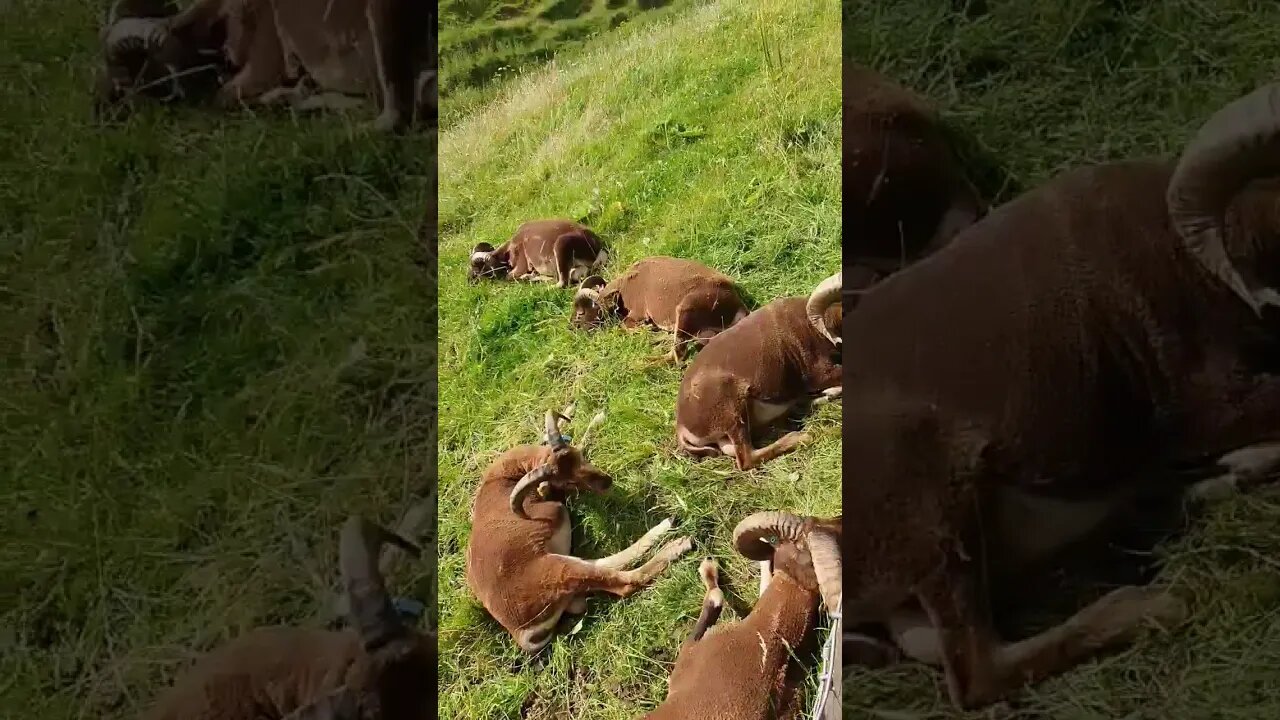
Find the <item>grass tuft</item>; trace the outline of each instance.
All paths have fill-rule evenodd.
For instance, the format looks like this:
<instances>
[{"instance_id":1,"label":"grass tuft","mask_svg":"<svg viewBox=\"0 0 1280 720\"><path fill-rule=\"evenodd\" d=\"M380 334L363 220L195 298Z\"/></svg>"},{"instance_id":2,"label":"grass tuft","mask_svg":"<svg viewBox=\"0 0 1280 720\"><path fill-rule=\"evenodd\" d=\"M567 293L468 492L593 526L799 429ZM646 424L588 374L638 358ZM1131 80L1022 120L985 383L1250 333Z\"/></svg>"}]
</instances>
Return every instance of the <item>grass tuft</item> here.
<instances>
[{"instance_id":1,"label":"grass tuft","mask_svg":"<svg viewBox=\"0 0 1280 720\"><path fill-rule=\"evenodd\" d=\"M3 717L134 719L195 654L252 627L276 622L314 624L336 582L336 540L340 522L353 510L392 524L413 500L435 488L435 280L418 265L415 239L435 161L431 135L381 138L359 129L374 113L304 118L147 107L121 126L96 126L90 120L91 75L98 60L99 4L72 0L20 1L0 4L0 101L7 110L0 128L0 467L0 702ZM434 567L428 561L390 579L396 590L434 606Z\"/></svg>"}]
</instances>

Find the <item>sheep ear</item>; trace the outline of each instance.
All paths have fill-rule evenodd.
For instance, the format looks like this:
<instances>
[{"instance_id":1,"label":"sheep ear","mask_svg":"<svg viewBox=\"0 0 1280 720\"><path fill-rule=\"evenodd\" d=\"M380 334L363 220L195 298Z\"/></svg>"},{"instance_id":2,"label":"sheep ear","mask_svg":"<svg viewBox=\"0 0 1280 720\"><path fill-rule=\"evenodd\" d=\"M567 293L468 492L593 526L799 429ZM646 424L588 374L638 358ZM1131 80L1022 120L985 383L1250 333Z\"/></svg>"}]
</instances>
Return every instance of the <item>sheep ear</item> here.
<instances>
[{"instance_id":1,"label":"sheep ear","mask_svg":"<svg viewBox=\"0 0 1280 720\"><path fill-rule=\"evenodd\" d=\"M299 708L283 718L283 720L359 720L360 715L355 693L345 686Z\"/></svg>"}]
</instances>

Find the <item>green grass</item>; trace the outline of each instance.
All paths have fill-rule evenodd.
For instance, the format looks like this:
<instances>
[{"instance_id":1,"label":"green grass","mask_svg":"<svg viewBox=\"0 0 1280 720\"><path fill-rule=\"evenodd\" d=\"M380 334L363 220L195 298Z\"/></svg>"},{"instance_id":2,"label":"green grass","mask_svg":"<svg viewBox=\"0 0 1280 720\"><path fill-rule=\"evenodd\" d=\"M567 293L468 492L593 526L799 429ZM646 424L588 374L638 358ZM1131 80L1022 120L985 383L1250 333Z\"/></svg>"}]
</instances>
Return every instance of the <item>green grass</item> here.
<instances>
[{"instance_id":1,"label":"green grass","mask_svg":"<svg viewBox=\"0 0 1280 720\"><path fill-rule=\"evenodd\" d=\"M570 291L541 284L466 284L465 263L475 241L503 242L522 220L552 216L580 217L598 231L613 253L605 275L611 276L643 256L669 254L699 259L737 279L758 305L774 297L806 293L837 266L840 258L838 17L834 6L817 0L726 0L697 7L642 28L622 27L602 43L530 74L441 134L440 505L441 718L636 718L666 697L666 675L699 610L702 591L696 572L699 556L715 555L726 571L738 609L725 612L726 623L754 602L754 567L732 551L729 534L743 516L765 508L834 515L839 509L839 408L828 406L807 421L813 443L752 473L739 474L725 457L696 462L675 453L673 408L681 373L675 368L644 368L645 360L669 348L670 337L656 333L627 334L617 327L586 336L569 330ZM593 558L621 549L667 515L677 515L696 548L650 587L624 601L594 598L579 632L558 638L538 659L528 659L468 592L463 575L470 506L480 475L497 454L517 444L536 442L540 414L576 400L581 419L604 409L608 419L594 436L592 460L616 478L610 495L582 498L572 505L576 551Z\"/></svg>"},{"instance_id":2,"label":"green grass","mask_svg":"<svg viewBox=\"0 0 1280 720\"><path fill-rule=\"evenodd\" d=\"M1123 1L991 0L987 13L958 14L948 2L844 2L845 56L872 65L940 102L948 120L1005 165L1016 184L1030 189L1065 169L1102 161L1177 153L1198 125L1223 104L1280 74L1280 5L1241 0L1141 2ZM1280 718L1280 574L1280 501L1273 492L1230 501L1213 509L1186 535L1160 547L1160 578L1191 598L1194 615L1187 626L1170 634L1154 633L1133 648L1078 669L1023 694L1009 705L967 714L951 712L936 672L912 666L877 672L856 672L846 686L847 718L1014 718L1024 720Z\"/></svg>"},{"instance_id":3,"label":"green grass","mask_svg":"<svg viewBox=\"0 0 1280 720\"><path fill-rule=\"evenodd\" d=\"M88 119L99 7L86 2L16 0L0 8L0 348L0 704L0 718L134 718L193 654L256 624L311 621L325 590L335 586L336 528L352 510L392 523L414 496L429 494L434 485L434 283L428 258L414 240L434 165L432 136L421 134L398 139L370 136L357 126L375 115L314 118L227 116L149 108L122 127L98 128ZM434 563L427 560L392 580L397 591L434 603Z\"/></svg>"},{"instance_id":4,"label":"green grass","mask_svg":"<svg viewBox=\"0 0 1280 720\"><path fill-rule=\"evenodd\" d=\"M595 38L611 38L610 30L625 24L647 23L693 5L695 0L444 0L440 3L441 113L442 127L446 127L490 101L500 89L526 71L533 71L555 56L588 45Z\"/></svg>"}]
</instances>

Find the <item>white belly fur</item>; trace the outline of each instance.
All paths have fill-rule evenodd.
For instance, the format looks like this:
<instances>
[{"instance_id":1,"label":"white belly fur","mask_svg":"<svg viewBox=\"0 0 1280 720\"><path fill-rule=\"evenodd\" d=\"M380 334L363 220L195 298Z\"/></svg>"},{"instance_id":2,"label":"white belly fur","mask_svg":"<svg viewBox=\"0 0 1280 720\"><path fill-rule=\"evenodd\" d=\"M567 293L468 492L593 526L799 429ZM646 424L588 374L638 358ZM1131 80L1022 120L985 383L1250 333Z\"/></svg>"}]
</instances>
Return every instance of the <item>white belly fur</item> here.
<instances>
[{"instance_id":1,"label":"white belly fur","mask_svg":"<svg viewBox=\"0 0 1280 720\"><path fill-rule=\"evenodd\" d=\"M756 400L751 400L751 420L753 429L759 429L772 423L787 413L794 403L773 403Z\"/></svg>"},{"instance_id":2,"label":"white belly fur","mask_svg":"<svg viewBox=\"0 0 1280 720\"><path fill-rule=\"evenodd\" d=\"M1002 489L997 498L997 535L1000 544L999 549L1005 560L1016 566L1040 560L1057 551L1083 539L1100 527L1122 503L1119 496L1087 501L1070 501L1033 495L1016 489Z\"/></svg>"}]
</instances>

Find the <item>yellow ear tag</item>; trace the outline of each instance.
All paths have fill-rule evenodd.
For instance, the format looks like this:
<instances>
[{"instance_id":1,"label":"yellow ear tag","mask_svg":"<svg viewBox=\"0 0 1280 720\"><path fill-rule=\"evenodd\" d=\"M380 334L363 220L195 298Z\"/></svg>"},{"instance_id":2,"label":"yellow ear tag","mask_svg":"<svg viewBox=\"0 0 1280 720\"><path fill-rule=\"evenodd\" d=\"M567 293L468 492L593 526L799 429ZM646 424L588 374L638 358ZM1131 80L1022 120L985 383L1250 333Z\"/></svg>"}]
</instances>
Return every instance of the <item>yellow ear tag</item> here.
<instances>
[{"instance_id":1,"label":"yellow ear tag","mask_svg":"<svg viewBox=\"0 0 1280 720\"><path fill-rule=\"evenodd\" d=\"M550 492L550 488L549 484L545 481L539 483L536 490L539 497L545 500L549 497Z\"/></svg>"}]
</instances>

